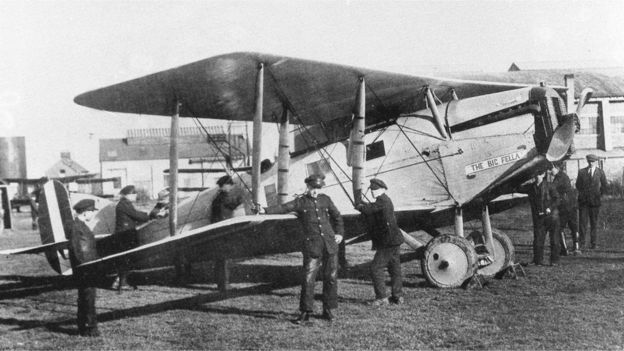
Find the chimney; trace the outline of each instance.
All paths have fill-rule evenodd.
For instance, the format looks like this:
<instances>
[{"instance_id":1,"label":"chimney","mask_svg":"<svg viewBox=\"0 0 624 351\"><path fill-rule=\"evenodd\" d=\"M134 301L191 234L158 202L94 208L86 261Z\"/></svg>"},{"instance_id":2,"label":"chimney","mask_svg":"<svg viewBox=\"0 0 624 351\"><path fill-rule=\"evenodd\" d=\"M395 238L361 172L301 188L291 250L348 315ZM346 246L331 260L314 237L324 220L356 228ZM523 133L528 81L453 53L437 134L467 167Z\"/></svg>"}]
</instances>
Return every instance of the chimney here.
<instances>
[{"instance_id":1,"label":"chimney","mask_svg":"<svg viewBox=\"0 0 624 351\"><path fill-rule=\"evenodd\" d=\"M71 160L71 155L69 151L64 151L62 152L61 153L61 159L64 159Z\"/></svg>"}]
</instances>

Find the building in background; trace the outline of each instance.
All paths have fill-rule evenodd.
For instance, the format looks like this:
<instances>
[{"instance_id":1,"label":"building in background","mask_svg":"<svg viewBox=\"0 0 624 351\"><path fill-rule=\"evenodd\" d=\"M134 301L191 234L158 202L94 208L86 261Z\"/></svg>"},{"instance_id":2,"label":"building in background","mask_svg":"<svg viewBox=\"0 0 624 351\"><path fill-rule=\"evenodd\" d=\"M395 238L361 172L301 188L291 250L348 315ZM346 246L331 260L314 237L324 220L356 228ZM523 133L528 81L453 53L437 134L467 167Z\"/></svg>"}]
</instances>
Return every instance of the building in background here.
<instances>
[{"instance_id":1,"label":"building in background","mask_svg":"<svg viewBox=\"0 0 624 351\"><path fill-rule=\"evenodd\" d=\"M76 162L72 160L70 152L65 151L61 152L61 156L60 160L55 163L49 168L45 171L45 176L49 178L60 178L74 176L84 175L89 174L88 170Z\"/></svg>"},{"instance_id":2,"label":"building in background","mask_svg":"<svg viewBox=\"0 0 624 351\"><path fill-rule=\"evenodd\" d=\"M169 184L169 163L170 147L169 140L170 128L128 129L126 138L112 139L101 139L99 145L100 174L102 178L119 178L122 186L132 184L146 192L148 196L152 197ZM178 158L180 172L178 178L178 184L180 188L192 188L196 189L213 187L217 179L225 173L225 155L230 155L233 166L237 167L246 165L248 159L249 149L245 125L233 125L228 126L184 127L179 129ZM191 174L181 170L197 170ZM207 172L215 169L223 172ZM102 187L113 186L105 183ZM104 189L104 193L108 193L108 189Z\"/></svg>"}]
</instances>

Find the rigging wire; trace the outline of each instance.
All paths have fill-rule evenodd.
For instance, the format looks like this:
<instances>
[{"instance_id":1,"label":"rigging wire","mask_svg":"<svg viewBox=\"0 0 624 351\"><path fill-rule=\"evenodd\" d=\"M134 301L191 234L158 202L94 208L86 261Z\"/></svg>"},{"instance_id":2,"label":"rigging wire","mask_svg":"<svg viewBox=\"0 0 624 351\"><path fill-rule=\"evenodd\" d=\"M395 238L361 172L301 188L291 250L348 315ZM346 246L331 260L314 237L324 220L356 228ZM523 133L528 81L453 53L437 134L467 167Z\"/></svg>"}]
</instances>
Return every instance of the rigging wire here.
<instances>
[{"instance_id":1,"label":"rigging wire","mask_svg":"<svg viewBox=\"0 0 624 351\"><path fill-rule=\"evenodd\" d=\"M386 158L385 156L382 162L375 173L374 172L376 178L377 177L383 166L388 158L388 156L392 150L398 138L401 134L399 133L398 132L392 143L390 147L386 153ZM404 123L406 123L405 121Z\"/></svg>"},{"instance_id":2,"label":"rigging wire","mask_svg":"<svg viewBox=\"0 0 624 351\"><path fill-rule=\"evenodd\" d=\"M199 119L193 111L192 112L188 106L187 107L187 108L193 115L196 122L202 129L206 135L209 141L214 145L218 152L222 154L225 160L230 155L228 155L222 150L214 139L208 132L207 130L199 120ZM233 173L237 176L248 192L250 193L252 192L251 190L237 170L233 167L231 169ZM226 167L227 165L223 162Z\"/></svg>"},{"instance_id":3,"label":"rigging wire","mask_svg":"<svg viewBox=\"0 0 624 351\"><path fill-rule=\"evenodd\" d=\"M310 137L313 144L312 147L324 161L330 166L330 170L338 182L343 191L352 204L355 205L355 203L338 177L335 171L331 166L331 164L323 153L318 141L311 131L307 128L305 126L299 115L283 90L282 90L279 82L269 67L267 67L267 71L272 80L274 81L277 92L283 101L282 101L291 112L294 119L298 121L300 126L299 129L307 133ZM330 139L325 127L324 123L319 123L323 132L328 141ZM340 170L342 171L341 167L338 164L333 158L330 153L323 149ZM304 135L303 139L309 149L310 145L307 139ZM347 175L347 179L351 180Z\"/></svg>"},{"instance_id":4,"label":"rigging wire","mask_svg":"<svg viewBox=\"0 0 624 351\"><path fill-rule=\"evenodd\" d=\"M412 141L403 130L402 126L398 124L396 125L400 128L399 129L404 135L411 145L422 159L427 166L431 172L436 178L441 186L443 187L451 198L457 202L457 200L455 199L445 183L442 181L433 169L429 163L424 157L417 147L416 147Z\"/></svg>"}]
</instances>

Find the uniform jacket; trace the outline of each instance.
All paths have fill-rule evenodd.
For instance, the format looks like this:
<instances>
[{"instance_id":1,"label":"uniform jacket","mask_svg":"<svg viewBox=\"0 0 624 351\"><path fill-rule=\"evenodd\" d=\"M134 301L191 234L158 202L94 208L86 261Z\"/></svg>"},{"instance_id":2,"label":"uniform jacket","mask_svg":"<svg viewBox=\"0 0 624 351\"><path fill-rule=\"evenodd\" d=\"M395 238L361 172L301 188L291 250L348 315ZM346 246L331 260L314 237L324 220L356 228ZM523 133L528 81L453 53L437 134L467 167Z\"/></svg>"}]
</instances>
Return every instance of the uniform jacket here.
<instances>
[{"instance_id":1,"label":"uniform jacket","mask_svg":"<svg viewBox=\"0 0 624 351\"><path fill-rule=\"evenodd\" d=\"M303 254L315 258L321 257L323 252L324 246L330 255L338 252L338 245L335 241L335 234L343 235L344 231L344 224L340 213L328 195L320 194L315 198L307 194L287 203L267 208L266 214L276 214L294 212L296 213L302 225L304 239L303 250Z\"/></svg>"},{"instance_id":2,"label":"uniform jacket","mask_svg":"<svg viewBox=\"0 0 624 351\"><path fill-rule=\"evenodd\" d=\"M572 213L577 210L577 194L575 189L571 185L570 179L565 172L559 171L554 177L552 181L553 184L557 190L560 198L559 201L559 212Z\"/></svg>"},{"instance_id":3,"label":"uniform jacket","mask_svg":"<svg viewBox=\"0 0 624 351\"><path fill-rule=\"evenodd\" d=\"M546 216L546 209L549 209L553 215L558 211L559 203L559 194L553 183L549 182L544 179L540 184L534 183L530 184L526 193L528 193L533 215L539 217Z\"/></svg>"},{"instance_id":4,"label":"uniform jacket","mask_svg":"<svg viewBox=\"0 0 624 351\"><path fill-rule=\"evenodd\" d=\"M392 201L385 193L376 198L375 203L363 204L358 204L357 209L367 216L369 227L369 233L371 237L374 250L396 246L403 243L403 237L397 224Z\"/></svg>"},{"instance_id":5,"label":"uniform jacket","mask_svg":"<svg viewBox=\"0 0 624 351\"><path fill-rule=\"evenodd\" d=\"M98 257L95 238L93 233L89 227L84 222L75 217L69 239L70 245L70 261L73 267L80 264L97 259Z\"/></svg>"},{"instance_id":6,"label":"uniform jacket","mask_svg":"<svg viewBox=\"0 0 624 351\"><path fill-rule=\"evenodd\" d=\"M600 168L596 167L594 174L590 177L589 171L589 167L579 170L576 182L576 188L579 192L578 197L578 206L597 207L601 205L601 194L606 191L607 183L604 172Z\"/></svg>"},{"instance_id":7,"label":"uniform jacket","mask_svg":"<svg viewBox=\"0 0 624 351\"><path fill-rule=\"evenodd\" d=\"M147 213L136 210L133 205L132 202L124 197L123 196L116 206L115 215L116 213L116 218L115 233L136 229L137 224L147 222L150 218Z\"/></svg>"},{"instance_id":8,"label":"uniform jacket","mask_svg":"<svg viewBox=\"0 0 624 351\"><path fill-rule=\"evenodd\" d=\"M211 223L213 223L228 219L233 217L233 213L236 208L243 203L244 200L242 194L234 189L229 192L219 191L219 192L213 201L211 205Z\"/></svg>"}]
</instances>

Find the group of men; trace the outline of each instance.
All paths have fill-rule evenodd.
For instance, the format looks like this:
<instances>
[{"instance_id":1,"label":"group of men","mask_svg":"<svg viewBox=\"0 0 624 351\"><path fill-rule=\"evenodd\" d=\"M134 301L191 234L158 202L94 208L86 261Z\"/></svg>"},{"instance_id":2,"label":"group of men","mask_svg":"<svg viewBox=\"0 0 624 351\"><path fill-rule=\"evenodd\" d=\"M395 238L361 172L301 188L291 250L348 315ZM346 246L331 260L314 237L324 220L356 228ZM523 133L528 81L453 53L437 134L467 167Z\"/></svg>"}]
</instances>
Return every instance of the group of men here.
<instances>
[{"instance_id":1,"label":"group of men","mask_svg":"<svg viewBox=\"0 0 624 351\"><path fill-rule=\"evenodd\" d=\"M529 194L534 230L533 253L533 265L544 265L544 249L545 239L548 234L550 241L550 265L555 266L559 264L561 255L567 255L571 252L566 245L565 228L569 227L572 237L573 245L571 253L576 255L581 254L581 249L586 249L587 229L588 222L590 229L590 236L589 249L597 249L597 234L598 218L601 202L601 195L606 191L607 185L605 174L598 166L599 157L591 153L586 156L588 167L579 170L575 184L575 188L572 187L570 179L562 169L562 163L558 162L552 164L548 178L545 171L537 174L533 183L524 187L520 190Z\"/></svg>"},{"instance_id":2,"label":"group of men","mask_svg":"<svg viewBox=\"0 0 624 351\"><path fill-rule=\"evenodd\" d=\"M313 312L314 288L317 275L322 266L323 286L323 309L322 318L331 322L336 318L337 298L338 257L339 245L343 239L344 227L340 213L329 196L318 192L324 185L324 175L312 175L304 179L308 189L305 194L285 204L269 207L264 210L267 214L296 213L303 228L303 277L298 318L294 322L298 324L307 325ZM392 202L385 193L387 186L382 180L374 178L370 182L370 187L373 197L377 200L373 203L358 203L355 208L366 216L375 254L371 267L371 274L376 298L370 304L379 306L391 303L399 304L403 303L401 266L398 249L403 242L403 237L397 225ZM387 295L383 273L384 268L388 268L391 278L392 291L390 296Z\"/></svg>"},{"instance_id":3,"label":"group of men","mask_svg":"<svg viewBox=\"0 0 624 351\"><path fill-rule=\"evenodd\" d=\"M572 253L579 254L585 246L588 221L590 226L590 249L597 248L597 223L600 206L600 198L607 186L604 172L597 165L599 158L592 154L587 156L588 166L579 171L574 190L568 177L561 168L562 163L554 163L547 178L546 171L537 174L533 183L526 186L521 190L529 194L534 225L533 264L544 265L544 246L546 235L549 235L551 248L550 265L557 265L561 254L568 255L564 231L565 227L569 227L572 233L573 245ZM341 215L329 196L318 192L325 184L323 175L311 175L305 179L307 190L305 194L287 203L262 209L266 214L296 213L303 229L303 275L299 307L300 313L294 323L307 325L313 313L315 280L322 269L323 285L323 318L331 322L336 318L338 262L339 245L343 239L344 227ZM385 193L388 187L382 180L375 178L370 180L370 190L376 202L370 203L359 202L355 207L365 216L375 253L370 270L375 296L370 305L379 306L403 303L401 266L399 256L403 236L397 224L391 199ZM94 235L85 223L91 220L96 210L94 200L86 199L73 206L77 214L70 239L71 262L74 266L97 258ZM135 232L138 224L153 218L166 216L168 193L159 192L159 201L150 214L137 211L132 204L136 199L136 189L131 185L120 190L121 198L116 208L116 234ZM99 336L95 311L95 277L76 274L78 286L78 327L80 335ZM235 209L243 203L243 197L231 191L235 184L230 176L224 176L218 180L219 191L211 205L211 223L232 217ZM119 235L121 247L128 248L137 244L134 235ZM387 268L391 278L391 294L387 295L383 270ZM117 282L119 289L126 284L127 270L121 268Z\"/></svg>"},{"instance_id":4,"label":"group of men","mask_svg":"<svg viewBox=\"0 0 624 351\"><path fill-rule=\"evenodd\" d=\"M116 206L115 245L117 249L128 249L136 245L136 237L135 233L137 225L154 218L167 216L167 199L168 193L166 189L159 194L159 199L153 210L148 214L135 209L132 202L136 202L137 193L134 186L130 185L123 188L120 192L121 199ZM96 209L94 199L83 199L74 205L76 216L69 234L70 250L70 260L72 267L97 259L98 255L94 234L87 225L94 217ZM74 276L78 289L78 303L77 321L79 334L83 336L100 336L97 324L95 303L96 295L96 288L99 277L91 273L75 272ZM120 290L128 285L127 276L128 269L121 267L112 288Z\"/></svg>"},{"instance_id":5,"label":"group of men","mask_svg":"<svg viewBox=\"0 0 624 351\"><path fill-rule=\"evenodd\" d=\"M301 313L294 323L307 325L313 312L315 282L318 273L322 268L323 284L323 318L331 322L336 318L338 261L339 244L343 239L344 227L341 215L329 196L318 192L324 185L324 176L312 175L305 179L307 190L305 194L288 203L263 209L267 214L296 212L303 228L303 260L304 272L299 309ZM370 233L375 254L371 267L371 274L376 298L370 304L377 306L403 303L401 267L398 250L404 239L396 223L392 201L385 193L387 186L381 179L371 179L370 188L376 201L372 203L358 203L355 207L365 215L370 226ZM120 190L121 199L116 207L116 233L121 248L129 248L136 244L136 235L125 235L136 231L137 224L166 215L165 194L159 193L159 201L150 214L137 211L132 203L136 201L136 189L131 185ZM70 236L72 267L98 258L94 235L86 224L92 219L96 210L94 201L86 198L75 205L76 216ZM75 277L78 287L78 331L81 336L98 336L95 302L97 277L77 273ZM218 180L219 191L211 205L211 223L232 217L235 209L243 203L243 197L231 191L235 184L230 176L224 176ZM115 285L119 289L127 285L127 270L121 267ZM391 277L391 296L387 295L383 273L387 267Z\"/></svg>"}]
</instances>

